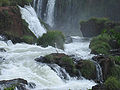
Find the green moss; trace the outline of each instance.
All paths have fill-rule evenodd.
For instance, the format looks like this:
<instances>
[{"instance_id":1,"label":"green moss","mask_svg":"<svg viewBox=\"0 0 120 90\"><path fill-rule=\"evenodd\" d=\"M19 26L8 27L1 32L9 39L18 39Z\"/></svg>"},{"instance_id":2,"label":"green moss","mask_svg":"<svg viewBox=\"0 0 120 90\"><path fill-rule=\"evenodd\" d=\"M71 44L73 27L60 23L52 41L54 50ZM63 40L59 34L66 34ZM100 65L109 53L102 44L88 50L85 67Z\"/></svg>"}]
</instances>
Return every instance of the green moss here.
<instances>
[{"instance_id":1,"label":"green moss","mask_svg":"<svg viewBox=\"0 0 120 90\"><path fill-rule=\"evenodd\" d=\"M107 18L96 18L94 17L89 20L95 21L97 24L103 24L111 21Z\"/></svg>"},{"instance_id":2,"label":"green moss","mask_svg":"<svg viewBox=\"0 0 120 90\"><path fill-rule=\"evenodd\" d=\"M3 90L15 90L15 87L8 87L10 88L6 88Z\"/></svg>"},{"instance_id":3,"label":"green moss","mask_svg":"<svg viewBox=\"0 0 120 90\"><path fill-rule=\"evenodd\" d=\"M112 67L111 67L109 76L111 76L115 77L120 80L120 65L116 65Z\"/></svg>"},{"instance_id":4,"label":"green moss","mask_svg":"<svg viewBox=\"0 0 120 90\"><path fill-rule=\"evenodd\" d=\"M103 54L108 55L109 53L110 48L111 50L111 46L109 44L109 40L111 39L109 35L107 34L103 34L98 36L94 38L93 38L90 44L90 46L89 46L92 51L92 53L97 54Z\"/></svg>"},{"instance_id":5,"label":"green moss","mask_svg":"<svg viewBox=\"0 0 120 90\"><path fill-rule=\"evenodd\" d=\"M115 64L120 65L120 56L110 56L111 59L115 61Z\"/></svg>"},{"instance_id":6,"label":"green moss","mask_svg":"<svg viewBox=\"0 0 120 90\"><path fill-rule=\"evenodd\" d=\"M91 78L94 74L96 70L96 67L94 63L89 60L83 60L83 65L81 69L80 70L81 74L82 72L82 76L84 76L86 78L91 79Z\"/></svg>"},{"instance_id":7,"label":"green moss","mask_svg":"<svg viewBox=\"0 0 120 90\"><path fill-rule=\"evenodd\" d=\"M27 43L32 44L34 42L34 38L31 36L24 35L22 38L23 41Z\"/></svg>"},{"instance_id":8,"label":"green moss","mask_svg":"<svg viewBox=\"0 0 120 90\"><path fill-rule=\"evenodd\" d=\"M119 81L114 77L110 77L105 81L105 85L107 89L108 90L119 90L120 88L120 81Z\"/></svg>"},{"instance_id":9,"label":"green moss","mask_svg":"<svg viewBox=\"0 0 120 90\"><path fill-rule=\"evenodd\" d=\"M55 42L57 46L57 48L64 49L64 40L65 42L64 38L64 34L63 36L62 32L58 31L49 31L45 34L43 34L43 36L38 38L37 43L37 44L42 46L45 47L50 46L48 45L55 47Z\"/></svg>"}]
</instances>

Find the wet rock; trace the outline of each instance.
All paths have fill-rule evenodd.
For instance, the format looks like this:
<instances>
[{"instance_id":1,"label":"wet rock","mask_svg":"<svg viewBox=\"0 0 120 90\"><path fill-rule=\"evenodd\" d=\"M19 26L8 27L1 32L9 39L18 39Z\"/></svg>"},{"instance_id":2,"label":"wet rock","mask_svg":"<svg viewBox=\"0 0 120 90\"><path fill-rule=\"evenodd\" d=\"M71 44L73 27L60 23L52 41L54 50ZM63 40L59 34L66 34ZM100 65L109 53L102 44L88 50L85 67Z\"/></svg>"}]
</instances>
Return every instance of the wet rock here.
<instances>
[{"instance_id":1,"label":"wet rock","mask_svg":"<svg viewBox=\"0 0 120 90\"><path fill-rule=\"evenodd\" d=\"M3 48L0 48L0 52L5 52L7 51Z\"/></svg>"},{"instance_id":2,"label":"wet rock","mask_svg":"<svg viewBox=\"0 0 120 90\"><path fill-rule=\"evenodd\" d=\"M34 89L36 86L36 84L32 82L29 82L28 85L28 87Z\"/></svg>"},{"instance_id":3,"label":"wet rock","mask_svg":"<svg viewBox=\"0 0 120 90\"><path fill-rule=\"evenodd\" d=\"M25 80L20 78L16 78L18 79L6 80L0 81L0 88L4 90L5 89L11 89L9 88L13 89L17 88L17 90L29 90L25 87L28 85L28 87L33 88L35 88L36 85L33 83L29 83Z\"/></svg>"},{"instance_id":4,"label":"wet rock","mask_svg":"<svg viewBox=\"0 0 120 90\"><path fill-rule=\"evenodd\" d=\"M94 86L93 85L92 90L107 90L104 84L100 84L98 85Z\"/></svg>"}]
</instances>

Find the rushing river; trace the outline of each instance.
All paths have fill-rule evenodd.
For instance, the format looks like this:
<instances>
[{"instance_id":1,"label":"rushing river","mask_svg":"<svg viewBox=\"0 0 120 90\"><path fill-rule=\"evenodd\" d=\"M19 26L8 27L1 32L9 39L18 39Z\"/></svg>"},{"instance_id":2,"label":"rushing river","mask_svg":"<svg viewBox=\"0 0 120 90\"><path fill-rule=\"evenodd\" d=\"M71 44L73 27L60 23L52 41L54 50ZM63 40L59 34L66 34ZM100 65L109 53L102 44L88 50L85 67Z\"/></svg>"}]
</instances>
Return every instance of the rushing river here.
<instances>
[{"instance_id":1,"label":"rushing river","mask_svg":"<svg viewBox=\"0 0 120 90\"><path fill-rule=\"evenodd\" d=\"M40 46L35 45L31 45L23 43L12 44L12 42L10 41L6 42L2 41L0 41L0 48L3 48L7 51L5 52L0 52L0 57L2 57L0 61L0 80L6 80L18 78L22 78L30 82L33 82L38 86L34 89L37 90L70 90L68 89L75 90L86 90L91 88L96 84L92 81L91 81L84 79L78 80L75 78L71 78L70 76L70 79L65 81L66 80L62 80L57 73L52 70L48 65L40 63L37 63L34 59L40 56L44 56L51 53L55 53L56 51L57 50L53 47L49 46L46 48L44 48ZM90 58L88 53L91 53L88 51L90 51L88 47L89 45L89 41L83 42L84 41L80 42L74 41L73 43L65 44L65 51L58 49L59 53L74 54L82 57L87 58L87 54L88 56L88 58ZM79 38L75 40L83 40L78 37L75 38ZM74 47L74 49L72 45L76 46ZM75 51L78 50L77 52ZM82 48L83 46L83 50ZM2 59L3 58L5 59Z\"/></svg>"}]
</instances>

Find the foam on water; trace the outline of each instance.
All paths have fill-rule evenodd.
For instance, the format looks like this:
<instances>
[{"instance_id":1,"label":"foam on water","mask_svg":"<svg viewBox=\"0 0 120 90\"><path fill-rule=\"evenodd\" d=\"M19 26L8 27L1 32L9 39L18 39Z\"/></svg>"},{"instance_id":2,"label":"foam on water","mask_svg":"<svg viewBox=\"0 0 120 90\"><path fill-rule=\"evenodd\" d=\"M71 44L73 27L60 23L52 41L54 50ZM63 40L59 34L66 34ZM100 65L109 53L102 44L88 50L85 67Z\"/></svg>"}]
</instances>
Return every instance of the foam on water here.
<instances>
[{"instance_id":1,"label":"foam on water","mask_svg":"<svg viewBox=\"0 0 120 90\"><path fill-rule=\"evenodd\" d=\"M26 44L22 43L16 44L10 44L3 42L5 41L0 41L0 48L4 48L7 52L0 52L0 57L2 57L6 59L1 63L0 64L0 80L6 80L18 78L22 78L30 82L32 82L36 83L37 87L36 86L35 90L54 90L69 90L67 89L76 90L85 90L89 89L96 84L92 81L87 80L85 79L81 80L73 79L67 80L65 83L57 74L57 73L52 70L48 65L40 63L37 63L34 59L39 57L40 56L44 56L51 53L56 53L56 49L50 46L46 48L44 48L40 46ZM65 53L61 50L59 50L59 53Z\"/></svg>"},{"instance_id":2,"label":"foam on water","mask_svg":"<svg viewBox=\"0 0 120 90\"><path fill-rule=\"evenodd\" d=\"M90 40L88 39L84 39L86 38L76 36L72 36L72 41L74 42L67 44L63 45L65 46L65 52L69 55L76 55L74 56L79 57L83 59L90 59L95 55L90 54L91 50L89 48Z\"/></svg>"}]
</instances>

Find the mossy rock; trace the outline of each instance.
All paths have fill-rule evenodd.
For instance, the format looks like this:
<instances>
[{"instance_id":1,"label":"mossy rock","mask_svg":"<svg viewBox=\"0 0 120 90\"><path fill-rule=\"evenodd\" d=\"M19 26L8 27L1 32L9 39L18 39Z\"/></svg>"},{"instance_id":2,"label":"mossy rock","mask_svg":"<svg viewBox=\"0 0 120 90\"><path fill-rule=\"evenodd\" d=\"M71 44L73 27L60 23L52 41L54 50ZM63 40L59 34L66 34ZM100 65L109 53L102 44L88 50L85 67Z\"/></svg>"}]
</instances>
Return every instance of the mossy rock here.
<instances>
[{"instance_id":1,"label":"mossy rock","mask_svg":"<svg viewBox=\"0 0 120 90\"><path fill-rule=\"evenodd\" d=\"M100 35L96 37L93 38L90 43L90 46L89 46L91 50L91 53L96 54L103 54L108 55L111 48L111 45L110 47L109 42L111 38L108 34L104 34Z\"/></svg>"},{"instance_id":2,"label":"mossy rock","mask_svg":"<svg viewBox=\"0 0 120 90\"><path fill-rule=\"evenodd\" d=\"M106 89L109 90L120 90L120 82L117 78L113 77L109 77L105 82Z\"/></svg>"},{"instance_id":3,"label":"mossy rock","mask_svg":"<svg viewBox=\"0 0 120 90\"><path fill-rule=\"evenodd\" d=\"M15 89L14 85L13 87L6 88L3 90L15 90Z\"/></svg>"},{"instance_id":4,"label":"mossy rock","mask_svg":"<svg viewBox=\"0 0 120 90\"><path fill-rule=\"evenodd\" d=\"M63 34L62 33L62 32L55 30L57 31L49 31L45 34L43 34L43 36L38 38L37 43L37 44L42 46L43 47L51 46L55 47L62 49L64 49L64 43L65 39ZM56 46L55 45L56 43Z\"/></svg>"},{"instance_id":5,"label":"mossy rock","mask_svg":"<svg viewBox=\"0 0 120 90\"><path fill-rule=\"evenodd\" d=\"M80 22L81 28L82 29L80 29L84 37L92 37L97 36L103 32L105 28L106 29L107 27L107 29L112 26L109 26L108 22L112 22L107 18L92 18L87 21L82 21ZM88 34L88 32L89 32L89 33Z\"/></svg>"},{"instance_id":6,"label":"mossy rock","mask_svg":"<svg viewBox=\"0 0 120 90\"><path fill-rule=\"evenodd\" d=\"M93 62L89 60L82 60L78 62L76 66L77 69L80 70L81 73L83 77L88 78L86 79L91 79L95 80L96 78L96 67L94 63L95 62Z\"/></svg>"},{"instance_id":7,"label":"mossy rock","mask_svg":"<svg viewBox=\"0 0 120 90\"><path fill-rule=\"evenodd\" d=\"M73 59L66 55L61 53L54 53L52 54L44 56L46 57L41 58L37 58L36 61L49 64L56 64L65 69L70 75L71 76L77 76L78 74L78 72L75 66Z\"/></svg>"}]
</instances>

